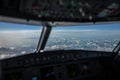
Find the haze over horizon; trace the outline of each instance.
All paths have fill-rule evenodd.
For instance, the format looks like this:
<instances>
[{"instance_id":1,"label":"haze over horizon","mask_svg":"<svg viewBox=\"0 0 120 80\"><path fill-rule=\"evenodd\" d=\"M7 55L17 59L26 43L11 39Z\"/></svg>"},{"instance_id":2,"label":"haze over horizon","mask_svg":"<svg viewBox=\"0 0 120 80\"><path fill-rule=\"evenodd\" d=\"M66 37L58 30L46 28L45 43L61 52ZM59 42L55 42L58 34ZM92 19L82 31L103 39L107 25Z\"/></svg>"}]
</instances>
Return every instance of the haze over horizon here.
<instances>
[{"instance_id":1,"label":"haze over horizon","mask_svg":"<svg viewBox=\"0 0 120 80\"><path fill-rule=\"evenodd\" d=\"M59 27L59 26L54 29L56 30L77 30L75 29L79 30L77 29L82 30L120 30L120 24L98 24L96 25L91 25L77 26L73 26ZM0 31L7 30L8 31L13 30L11 31L16 30L16 31L19 30L38 30L42 29L42 26L40 26L28 25L22 24L8 23L4 22L0 22Z\"/></svg>"}]
</instances>

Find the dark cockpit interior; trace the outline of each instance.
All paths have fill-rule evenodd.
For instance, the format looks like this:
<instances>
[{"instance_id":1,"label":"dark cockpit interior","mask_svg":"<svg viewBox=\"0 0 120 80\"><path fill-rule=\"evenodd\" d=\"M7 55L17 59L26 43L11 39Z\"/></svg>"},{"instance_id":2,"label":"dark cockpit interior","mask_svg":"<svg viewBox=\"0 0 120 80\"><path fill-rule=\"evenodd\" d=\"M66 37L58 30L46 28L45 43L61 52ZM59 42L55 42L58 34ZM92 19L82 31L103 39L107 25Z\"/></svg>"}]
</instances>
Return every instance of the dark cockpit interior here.
<instances>
[{"instance_id":1,"label":"dark cockpit interior","mask_svg":"<svg viewBox=\"0 0 120 80\"><path fill-rule=\"evenodd\" d=\"M0 0L0 80L109 80L120 79L119 75L120 71L120 25L120 1L118 0L60 0ZM30 29L29 26L33 26Z\"/></svg>"}]
</instances>

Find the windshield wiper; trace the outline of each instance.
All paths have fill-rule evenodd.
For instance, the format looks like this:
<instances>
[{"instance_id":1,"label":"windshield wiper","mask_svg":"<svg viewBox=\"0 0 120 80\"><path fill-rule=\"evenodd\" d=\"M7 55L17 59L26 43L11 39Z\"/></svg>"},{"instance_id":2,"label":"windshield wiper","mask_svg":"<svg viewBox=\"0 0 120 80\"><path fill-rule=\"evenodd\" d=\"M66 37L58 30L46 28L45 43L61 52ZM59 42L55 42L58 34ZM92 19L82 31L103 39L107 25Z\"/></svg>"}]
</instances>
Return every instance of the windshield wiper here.
<instances>
[{"instance_id":1,"label":"windshield wiper","mask_svg":"<svg viewBox=\"0 0 120 80\"><path fill-rule=\"evenodd\" d=\"M120 40L119 42L115 48L114 48L112 52L118 53L120 50Z\"/></svg>"}]
</instances>

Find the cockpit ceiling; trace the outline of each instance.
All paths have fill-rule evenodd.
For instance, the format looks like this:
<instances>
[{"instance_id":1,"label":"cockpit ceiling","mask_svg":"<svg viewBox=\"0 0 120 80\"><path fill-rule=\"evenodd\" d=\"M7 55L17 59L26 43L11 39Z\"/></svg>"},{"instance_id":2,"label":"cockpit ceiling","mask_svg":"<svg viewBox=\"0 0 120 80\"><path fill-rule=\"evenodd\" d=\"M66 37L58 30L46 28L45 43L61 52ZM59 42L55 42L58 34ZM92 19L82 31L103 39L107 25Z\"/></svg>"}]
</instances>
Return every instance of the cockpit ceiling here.
<instances>
[{"instance_id":1,"label":"cockpit ceiling","mask_svg":"<svg viewBox=\"0 0 120 80\"><path fill-rule=\"evenodd\" d=\"M47 23L48 25L48 23L54 27L55 26L77 26L88 25L101 24L117 24L118 23L119 25L120 21L109 21L105 22L107 21L99 22L95 22L97 23L92 22L88 22L84 23L80 22L57 22L59 21L55 22L47 21L48 22L44 21L38 21L32 20L28 21L25 19L16 18L10 17L0 16L0 22L7 22L20 24L31 25L43 26L43 25Z\"/></svg>"},{"instance_id":2,"label":"cockpit ceiling","mask_svg":"<svg viewBox=\"0 0 120 80\"><path fill-rule=\"evenodd\" d=\"M0 0L0 21L14 22L17 23L30 24L41 25L47 22L50 22L50 24L55 25L61 26L76 25L92 24L99 23L97 24L106 23L119 23L120 19L120 1L118 0Z\"/></svg>"}]
</instances>

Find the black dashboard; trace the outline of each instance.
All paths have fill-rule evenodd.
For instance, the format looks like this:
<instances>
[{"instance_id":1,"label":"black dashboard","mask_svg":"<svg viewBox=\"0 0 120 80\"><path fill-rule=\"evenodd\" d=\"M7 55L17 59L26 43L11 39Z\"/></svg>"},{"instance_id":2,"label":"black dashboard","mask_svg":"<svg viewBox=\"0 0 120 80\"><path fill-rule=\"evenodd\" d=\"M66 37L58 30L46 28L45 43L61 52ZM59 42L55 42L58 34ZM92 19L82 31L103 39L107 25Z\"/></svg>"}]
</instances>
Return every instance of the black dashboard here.
<instances>
[{"instance_id":1,"label":"black dashboard","mask_svg":"<svg viewBox=\"0 0 120 80\"><path fill-rule=\"evenodd\" d=\"M94 79L95 80L99 80L103 78L103 70L102 62L106 60L108 60L112 58L112 54L114 53L108 52L104 52L92 51L74 50L61 50L57 51L48 51L39 53L29 54L12 58L7 59L3 60L2 61L2 66L3 80L90 80Z\"/></svg>"}]
</instances>

